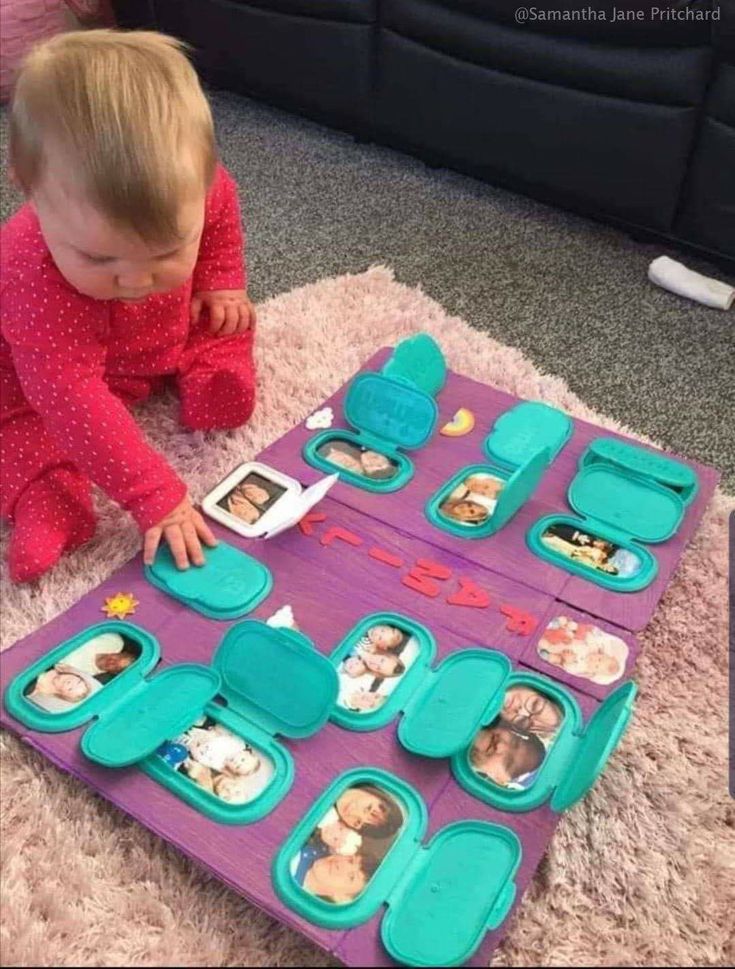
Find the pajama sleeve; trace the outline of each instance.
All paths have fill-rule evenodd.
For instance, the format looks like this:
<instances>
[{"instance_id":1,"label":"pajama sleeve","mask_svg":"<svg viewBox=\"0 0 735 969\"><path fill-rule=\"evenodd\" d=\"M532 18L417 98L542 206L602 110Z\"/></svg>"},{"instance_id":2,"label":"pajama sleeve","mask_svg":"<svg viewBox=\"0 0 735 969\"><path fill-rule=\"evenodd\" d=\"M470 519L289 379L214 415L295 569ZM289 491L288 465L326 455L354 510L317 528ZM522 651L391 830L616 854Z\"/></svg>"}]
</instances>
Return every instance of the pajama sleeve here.
<instances>
[{"instance_id":1,"label":"pajama sleeve","mask_svg":"<svg viewBox=\"0 0 735 969\"><path fill-rule=\"evenodd\" d=\"M246 279L244 260L244 241L236 183L224 167L219 165L206 201L205 218L198 259L194 270L192 291L196 293L201 291L246 289Z\"/></svg>"},{"instance_id":2,"label":"pajama sleeve","mask_svg":"<svg viewBox=\"0 0 735 969\"><path fill-rule=\"evenodd\" d=\"M9 345L16 372L27 401L39 415L47 431L70 461L133 516L142 532L153 526L171 511L186 495L186 485L146 440L127 408L110 390L104 379L106 349L103 341L109 318L108 305L81 296L61 281L46 278L43 285L29 292L22 286L3 292L3 333Z\"/></svg>"}]
</instances>

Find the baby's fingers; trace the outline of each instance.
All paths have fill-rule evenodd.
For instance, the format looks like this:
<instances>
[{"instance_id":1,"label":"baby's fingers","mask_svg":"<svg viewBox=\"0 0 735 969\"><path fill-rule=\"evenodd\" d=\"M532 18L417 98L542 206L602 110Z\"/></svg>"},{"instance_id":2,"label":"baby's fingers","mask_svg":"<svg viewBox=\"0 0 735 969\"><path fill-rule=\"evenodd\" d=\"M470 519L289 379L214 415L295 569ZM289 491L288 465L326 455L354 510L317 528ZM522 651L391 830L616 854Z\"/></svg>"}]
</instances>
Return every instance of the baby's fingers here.
<instances>
[{"instance_id":1,"label":"baby's fingers","mask_svg":"<svg viewBox=\"0 0 735 969\"><path fill-rule=\"evenodd\" d=\"M144 563L147 565L152 565L155 558L155 555L159 545L162 533L161 528L155 527L146 531L144 538L144 547L143 551L144 557Z\"/></svg>"},{"instance_id":2,"label":"baby's fingers","mask_svg":"<svg viewBox=\"0 0 735 969\"><path fill-rule=\"evenodd\" d=\"M226 314L224 304L220 302L217 302L209 305L210 327L210 331L215 334L219 332L225 323Z\"/></svg>"},{"instance_id":3,"label":"baby's fingers","mask_svg":"<svg viewBox=\"0 0 735 969\"><path fill-rule=\"evenodd\" d=\"M188 568L189 562L187 547L181 525L170 525L165 530L165 536L175 563L179 569L184 570Z\"/></svg>"},{"instance_id":4,"label":"baby's fingers","mask_svg":"<svg viewBox=\"0 0 735 969\"><path fill-rule=\"evenodd\" d=\"M197 323L200 317L203 304L203 300L199 296L194 296L191 301L190 311L192 324Z\"/></svg>"},{"instance_id":5,"label":"baby's fingers","mask_svg":"<svg viewBox=\"0 0 735 969\"><path fill-rule=\"evenodd\" d=\"M189 560L195 565L200 566L204 565L205 561L198 535L192 521L188 521L183 524L181 528Z\"/></svg>"},{"instance_id":6,"label":"baby's fingers","mask_svg":"<svg viewBox=\"0 0 735 969\"><path fill-rule=\"evenodd\" d=\"M193 520L194 527L199 538L209 547L215 547L218 543L216 538L204 519L198 512L194 513Z\"/></svg>"}]
</instances>

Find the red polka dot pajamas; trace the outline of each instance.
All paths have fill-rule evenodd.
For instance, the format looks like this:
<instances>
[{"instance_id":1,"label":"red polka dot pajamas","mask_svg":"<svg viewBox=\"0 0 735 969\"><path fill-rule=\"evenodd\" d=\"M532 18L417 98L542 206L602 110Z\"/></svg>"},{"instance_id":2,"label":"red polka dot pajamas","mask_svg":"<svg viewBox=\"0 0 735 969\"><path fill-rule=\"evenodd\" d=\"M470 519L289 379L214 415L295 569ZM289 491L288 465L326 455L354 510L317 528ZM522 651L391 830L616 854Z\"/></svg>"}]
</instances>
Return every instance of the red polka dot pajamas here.
<instances>
[{"instance_id":1,"label":"red polka dot pajamas","mask_svg":"<svg viewBox=\"0 0 735 969\"><path fill-rule=\"evenodd\" d=\"M57 560L62 551L85 542L95 530L91 499L91 481L132 514L142 532L167 515L185 497L186 485L161 455L148 444L127 408L160 387L166 378L174 378L180 395L182 424L193 429L233 428L245 422L252 413L255 397L252 329L226 338L210 334L206 312L195 325L189 321L192 292L245 288L242 229L235 182L221 166L207 198L205 224L197 263L192 278L177 290L136 303L94 300L73 289L58 271L44 242L34 210L26 204L1 228L0 339L0 515L16 524L10 551L11 576L17 581L37 577Z\"/></svg>"}]
</instances>

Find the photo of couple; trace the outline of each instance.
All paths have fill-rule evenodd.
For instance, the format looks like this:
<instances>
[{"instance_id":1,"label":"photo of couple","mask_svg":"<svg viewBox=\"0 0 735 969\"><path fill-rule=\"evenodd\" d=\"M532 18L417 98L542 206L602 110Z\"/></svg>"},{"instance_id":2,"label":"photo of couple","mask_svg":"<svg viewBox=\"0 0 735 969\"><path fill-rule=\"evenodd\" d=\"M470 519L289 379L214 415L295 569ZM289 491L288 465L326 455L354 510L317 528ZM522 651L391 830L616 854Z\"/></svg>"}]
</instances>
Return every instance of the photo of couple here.
<instances>
[{"instance_id":1,"label":"photo of couple","mask_svg":"<svg viewBox=\"0 0 735 969\"><path fill-rule=\"evenodd\" d=\"M209 717L202 717L177 738L166 742L158 748L157 755L174 770L186 777L205 791L230 804L245 804L251 802L265 790L273 776L274 770L271 760L221 724Z\"/></svg>"},{"instance_id":2,"label":"photo of couple","mask_svg":"<svg viewBox=\"0 0 735 969\"><path fill-rule=\"evenodd\" d=\"M547 662L570 673L600 685L608 685L619 679L624 673L629 651L627 644L620 638L604 631L591 623L577 622L565 616L558 616L550 622L537 645L538 655Z\"/></svg>"},{"instance_id":3,"label":"photo of couple","mask_svg":"<svg viewBox=\"0 0 735 969\"><path fill-rule=\"evenodd\" d=\"M291 860L290 869L294 881L307 893L335 905L344 905L354 901L365 888L400 833L404 820L404 812L396 799L378 786L366 783L349 787L341 794L319 822L301 849Z\"/></svg>"},{"instance_id":4,"label":"photo of couple","mask_svg":"<svg viewBox=\"0 0 735 969\"><path fill-rule=\"evenodd\" d=\"M369 713L383 705L419 654L419 643L412 634L390 624L376 624L368 629L338 666L339 690L337 704L345 709L361 713Z\"/></svg>"},{"instance_id":5,"label":"photo of couple","mask_svg":"<svg viewBox=\"0 0 735 969\"><path fill-rule=\"evenodd\" d=\"M318 450L319 455L324 459L337 467L373 480L387 480L394 477L398 470L398 465L392 460L379 452L362 447L349 441L331 440L323 444Z\"/></svg>"},{"instance_id":6,"label":"photo of couple","mask_svg":"<svg viewBox=\"0 0 735 969\"><path fill-rule=\"evenodd\" d=\"M26 698L48 713L61 713L77 707L101 689L114 678L133 664L141 656L141 645L133 639L117 633L107 632L93 637L69 653L65 658L41 674L29 684L25 691Z\"/></svg>"},{"instance_id":7,"label":"photo of couple","mask_svg":"<svg viewBox=\"0 0 735 969\"><path fill-rule=\"evenodd\" d=\"M444 498L439 506L439 512L446 517L469 527L477 526L486 523L494 512L498 497L505 484L504 480L490 473L484 472L476 472L463 480Z\"/></svg>"},{"instance_id":8,"label":"photo of couple","mask_svg":"<svg viewBox=\"0 0 735 969\"><path fill-rule=\"evenodd\" d=\"M239 519L250 525L255 524L266 511L275 504L285 492L285 488L252 471L242 481L237 484L223 497L216 503L223 509Z\"/></svg>"},{"instance_id":9,"label":"photo of couple","mask_svg":"<svg viewBox=\"0 0 735 969\"><path fill-rule=\"evenodd\" d=\"M641 558L633 552L588 532L579 530L572 524L560 522L545 529L541 537L541 542L548 548L590 569L625 578L629 578L638 574L642 566Z\"/></svg>"},{"instance_id":10,"label":"photo of couple","mask_svg":"<svg viewBox=\"0 0 735 969\"><path fill-rule=\"evenodd\" d=\"M534 783L538 772L563 723L563 712L558 704L532 687L517 685L509 688L505 694L500 714L489 724L478 731L469 749L469 764L479 777L504 788L526 790Z\"/></svg>"}]
</instances>

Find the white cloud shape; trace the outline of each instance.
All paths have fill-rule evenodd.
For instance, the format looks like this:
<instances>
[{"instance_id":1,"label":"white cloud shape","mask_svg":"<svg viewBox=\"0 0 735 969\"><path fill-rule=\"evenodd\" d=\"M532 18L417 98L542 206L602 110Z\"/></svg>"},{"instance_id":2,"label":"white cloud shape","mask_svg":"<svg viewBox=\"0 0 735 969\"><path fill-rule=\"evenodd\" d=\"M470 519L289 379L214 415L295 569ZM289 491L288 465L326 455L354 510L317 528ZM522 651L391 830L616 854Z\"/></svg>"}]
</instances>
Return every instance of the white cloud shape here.
<instances>
[{"instance_id":1,"label":"white cloud shape","mask_svg":"<svg viewBox=\"0 0 735 969\"><path fill-rule=\"evenodd\" d=\"M331 428L334 418L334 414L332 408L327 406L309 416L306 421L306 426L308 430L325 429Z\"/></svg>"}]
</instances>

